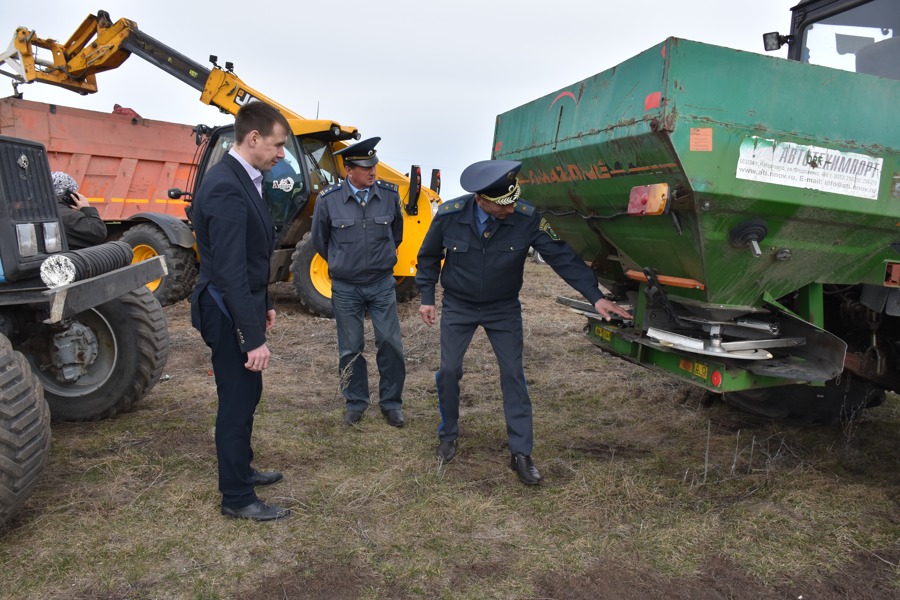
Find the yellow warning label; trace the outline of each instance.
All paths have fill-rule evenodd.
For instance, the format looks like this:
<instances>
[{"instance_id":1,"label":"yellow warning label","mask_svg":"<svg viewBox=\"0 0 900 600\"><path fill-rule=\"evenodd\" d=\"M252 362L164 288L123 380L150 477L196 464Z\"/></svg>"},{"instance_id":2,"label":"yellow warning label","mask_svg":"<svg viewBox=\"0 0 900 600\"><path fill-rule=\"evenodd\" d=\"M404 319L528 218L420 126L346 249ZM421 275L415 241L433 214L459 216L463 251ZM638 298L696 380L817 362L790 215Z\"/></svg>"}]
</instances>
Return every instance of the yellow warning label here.
<instances>
[{"instance_id":1,"label":"yellow warning label","mask_svg":"<svg viewBox=\"0 0 900 600\"><path fill-rule=\"evenodd\" d=\"M597 326L599 327L595 327L595 335L596 335L605 341L610 342L612 338L612 332L604 328Z\"/></svg>"}]
</instances>

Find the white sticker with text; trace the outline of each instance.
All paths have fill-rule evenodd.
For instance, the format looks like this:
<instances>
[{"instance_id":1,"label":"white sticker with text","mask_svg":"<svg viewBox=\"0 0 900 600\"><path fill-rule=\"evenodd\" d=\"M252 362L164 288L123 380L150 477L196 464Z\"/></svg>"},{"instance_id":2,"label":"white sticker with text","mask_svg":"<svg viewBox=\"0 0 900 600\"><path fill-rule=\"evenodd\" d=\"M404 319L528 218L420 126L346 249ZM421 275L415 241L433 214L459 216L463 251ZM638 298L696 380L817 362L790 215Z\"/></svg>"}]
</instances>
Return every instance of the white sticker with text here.
<instances>
[{"instance_id":1,"label":"white sticker with text","mask_svg":"<svg viewBox=\"0 0 900 600\"><path fill-rule=\"evenodd\" d=\"M736 173L737 179L742 179L816 190L874 200L878 198L883 159L857 153L839 151L815 146L775 141L754 136L745 138L741 145Z\"/></svg>"}]
</instances>

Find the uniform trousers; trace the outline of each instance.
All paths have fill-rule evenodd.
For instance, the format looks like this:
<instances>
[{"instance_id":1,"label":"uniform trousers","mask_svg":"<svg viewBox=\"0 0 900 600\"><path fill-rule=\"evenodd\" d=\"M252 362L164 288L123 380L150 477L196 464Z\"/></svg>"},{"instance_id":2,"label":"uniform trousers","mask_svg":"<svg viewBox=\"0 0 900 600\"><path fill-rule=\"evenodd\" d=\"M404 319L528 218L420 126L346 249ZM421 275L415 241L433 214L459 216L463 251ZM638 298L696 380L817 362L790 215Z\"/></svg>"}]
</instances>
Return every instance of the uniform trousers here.
<instances>
[{"instance_id":1,"label":"uniform trousers","mask_svg":"<svg viewBox=\"0 0 900 600\"><path fill-rule=\"evenodd\" d=\"M436 375L436 380L441 419L438 431L440 441L455 440L459 434L459 419L460 381L463 375L463 358L478 326L484 328L498 362L503 403L510 452L530 455L534 445L532 407L523 370L523 331L521 305L518 299L479 305L460 300L445 292L442 303L440 341L441 353L440 368Z\"/></svg>"},{"instance_id":2,"label":"uniform trousers","mask_svg":"<svg viewBox=\"0 0 900 600\"><path fill-rule=\"evenodd\" d=\"M262 373L245 369L246 354L241 350L231 322L205 290L198 299L201 321L201 334L205 343L210 347L218 397L215 438L218 467L219 489L223 497L221 506L238 509L257 501L251 474L253 455L251 440L255 410L260 400L262 391Z\"/></svg>"},{"instance_id":3,"label":"uniform trousers","mask_svg":"<svg viewBox=\"0 0 900 600\"><path fill-rule=\"evenodd\" d=\"M402 395L406 374L396 297L394 276L390 275L384 279L369 286L360 286L336 280L332 280L332 306L336 323L342 391L348 410L366 410L370 404L367 362L363 354L365 343L365 316L367 311L372 321L376 346L376 363L380 374L379 389L379 405L382 410L400 409L402 405Z\"/></svg>"}]
</instances>

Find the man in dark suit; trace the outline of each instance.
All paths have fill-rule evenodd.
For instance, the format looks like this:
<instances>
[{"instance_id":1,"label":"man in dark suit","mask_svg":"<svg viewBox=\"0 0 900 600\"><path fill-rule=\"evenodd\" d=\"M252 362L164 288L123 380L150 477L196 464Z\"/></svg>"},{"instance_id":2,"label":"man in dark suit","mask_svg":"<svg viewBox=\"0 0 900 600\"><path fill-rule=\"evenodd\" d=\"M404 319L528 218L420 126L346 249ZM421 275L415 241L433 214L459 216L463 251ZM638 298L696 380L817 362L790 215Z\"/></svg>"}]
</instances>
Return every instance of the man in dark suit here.
<instances>
[{"instance_id":1,"label":"man in dark suit","mask_svg":"<svg viewBox=\"0 0 900 600\"><path fill-rule=\"evenodd\" d=\"M261 102L251 102L238 111L235 122L235 145L205 176L193 202L191 216L200 256L200 275L192 296L192 322L210 348L218 395L218 407L215 433L222 515L264 521L281 518L290 514L290 510L265 503L256 496L255 486L272 484L283 478L280 472L257 472L252 465L251 438L254 412L262 394L262 372L269 365L270 353L266 341L266 331L275 323L275 310L268 292L269 264L274 244L274 226L262 197L262 171L271 169L284 155L284 147L291 127L274 107Z\"/></svg>"}]
</instances>

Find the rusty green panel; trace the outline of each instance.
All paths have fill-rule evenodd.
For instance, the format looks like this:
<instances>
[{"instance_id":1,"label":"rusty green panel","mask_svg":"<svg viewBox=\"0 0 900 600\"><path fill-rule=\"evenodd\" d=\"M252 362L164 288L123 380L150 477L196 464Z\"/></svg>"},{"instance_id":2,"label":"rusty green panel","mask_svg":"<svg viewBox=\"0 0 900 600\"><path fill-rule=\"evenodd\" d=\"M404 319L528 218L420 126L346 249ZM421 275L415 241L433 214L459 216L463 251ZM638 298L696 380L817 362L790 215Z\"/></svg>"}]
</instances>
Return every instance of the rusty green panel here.
<instances>
[{"instance_id":1,"label":"rusty green panel","mask_svg":"<svg viewBox=\"0 0 900 600\"><path fill-rule=\"evenodd\" d=\"M894 109L900 94L900 82L671 38L620 65L498 116L493 156L522 161L523 197L544 211L557 231L589 261L615 252L618 260L604 263L604 278L621 281L623 269L654 268L659 274L698 280L707 286L703 292L670 288L672 299L692 299L723 306L760 306L764 291L776 297L813 283L883 283L885 263L900 256L890 245L899 241L900 201L896 188L900 132ZM624 216L632 187L667 182L671 197L670 215ZM757 258L748 247L736 248L729 240L733 231L749 221L762 221L766 230Z\"/></svg>"}]
</instances>

